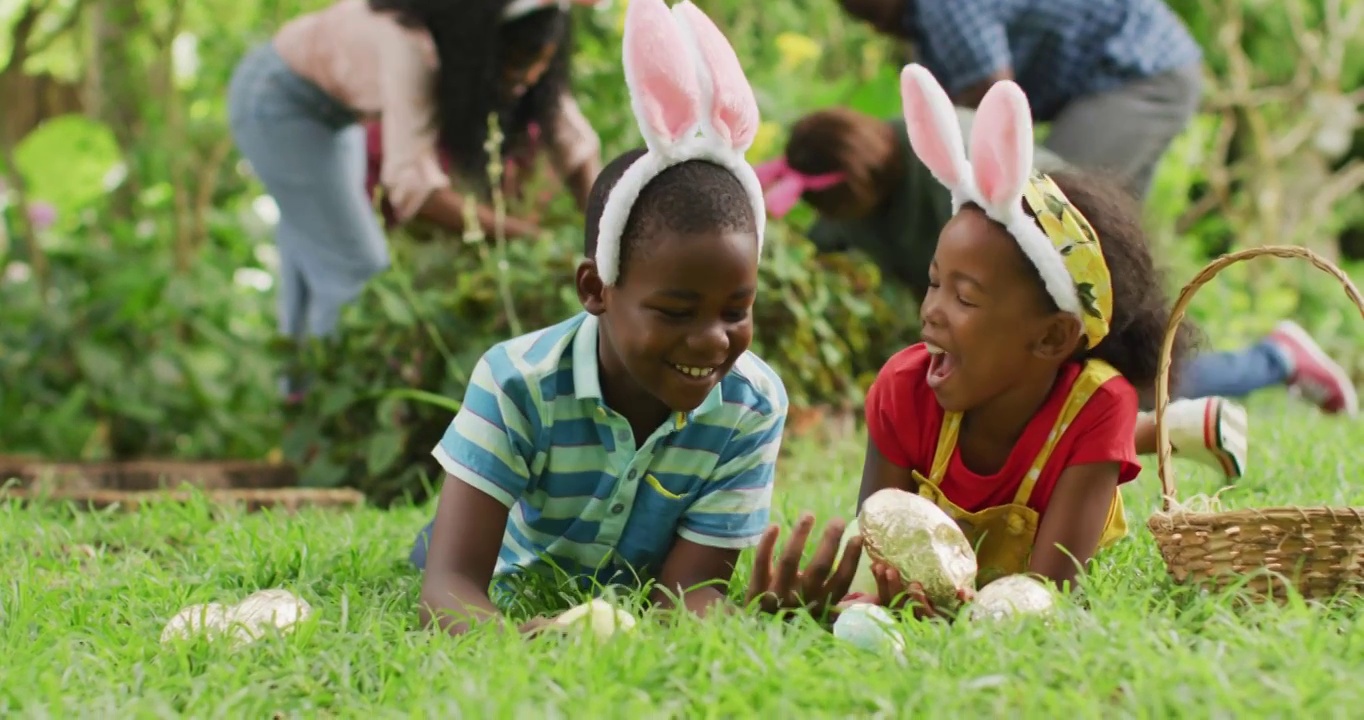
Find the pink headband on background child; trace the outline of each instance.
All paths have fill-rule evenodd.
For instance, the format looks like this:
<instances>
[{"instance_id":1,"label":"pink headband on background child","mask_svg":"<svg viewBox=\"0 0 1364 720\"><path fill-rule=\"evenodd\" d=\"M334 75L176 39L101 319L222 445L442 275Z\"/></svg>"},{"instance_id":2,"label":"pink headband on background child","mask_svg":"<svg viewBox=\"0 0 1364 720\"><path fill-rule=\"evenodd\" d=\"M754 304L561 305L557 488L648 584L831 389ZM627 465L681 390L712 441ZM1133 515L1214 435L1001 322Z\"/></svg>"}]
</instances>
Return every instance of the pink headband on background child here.
<instances>
[{"instance_id":1,"label":"pink headband on background child","mask_svg":"<svg viewBox=\"0 0 1364 720\"><path fill-rule=\"evenodd\" d=\"M766 206L769 212L775 217L781 218L791 210L805 192L822 190L836 185L845 179L846 173L840 171L812 175L796 170L790 166L786 158L783 156L757 166L756 173L764 190Z\"/></svg>"},{"instance_id":2,"label":"pink headband on background child","mask_svg":"<svg viewBox=\"0 0 1364 720\"><path fill-rule=\"evenodd\" d=\"M760 118L756 99L731 45L712 20L688 0L669 9L662 0L630 0L626 10L623 43L623 65L633 111L648 150L625 171L608 195L600 221L595 257L598 273L606 285L614 285L618 277L620 242L631 208L647 183L669 167L691 160L706 160L728 169L742 184L752 202L760 255L766 221L762 185L744 155L756 136Z\"/></svg>"}]
</instances>

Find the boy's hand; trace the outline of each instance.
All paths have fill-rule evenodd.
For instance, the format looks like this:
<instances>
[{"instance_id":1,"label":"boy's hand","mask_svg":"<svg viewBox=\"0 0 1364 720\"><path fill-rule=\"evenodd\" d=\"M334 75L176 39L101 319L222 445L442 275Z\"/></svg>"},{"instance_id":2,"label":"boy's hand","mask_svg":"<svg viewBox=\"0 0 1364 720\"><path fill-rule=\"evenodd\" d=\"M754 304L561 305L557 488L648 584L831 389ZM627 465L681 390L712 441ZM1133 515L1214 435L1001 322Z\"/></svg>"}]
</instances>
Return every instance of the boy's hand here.
<instances>
[{"instance_id":1,"label":"boy's hand","mask_svg":"<svg viewBox=\"0 0 1364 720\"><path fill-rule=\"evenodd\" d=\"M525 637L530 638L536 637L552 627L555 619L546 617L534 617L518 626L518 632Z\"/></svg>"},{"instance_id":2,"label":"boy's hand","mask_svg":"<svg viewBox=\"0 0 1364 720\"><path fill-rule=\"evenodd\" d=\"M872 572L878 587L878 604L888 608L899 609L912 602L912 612L916 619L945 617L928 599L920 582L913 581L906 583L895 569L883 563L872 564ZM974 594L967 589L958 590L958 600L964 603L969 602L974 598Z\"/></svg>"},{"instance_id":3,"label":"boy's hand","mask_svg":"<svg viewBox=\"0 0 1364 720\"><path fill-rule=\"evenodd\" d=\"M832 567L846 526L841 520L835 520L826 527L820 544L806 570L800 570L801 556L814 523L814 515L804 512L774 569L773 556L780 529L777 525L770 525L758 545L746 603L758 598L762 612L775 613L784 610L805 608L815 615L846 595L853 579L862 552L862 539L860 535L851 539L837 568Z\"/></svg>"}]
</instances>

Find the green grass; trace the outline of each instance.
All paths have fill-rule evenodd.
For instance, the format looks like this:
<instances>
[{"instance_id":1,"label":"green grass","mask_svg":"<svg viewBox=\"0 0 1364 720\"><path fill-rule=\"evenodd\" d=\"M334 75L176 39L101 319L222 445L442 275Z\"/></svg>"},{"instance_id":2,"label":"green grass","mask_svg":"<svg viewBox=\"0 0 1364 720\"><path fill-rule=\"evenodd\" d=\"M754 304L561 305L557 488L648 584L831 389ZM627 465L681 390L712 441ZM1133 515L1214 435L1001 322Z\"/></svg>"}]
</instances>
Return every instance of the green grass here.
<instances>
[{"instance_id":1,"label":"green grass","mask_svg":"<svg viewBox=\"0 0 1364 720\"><path fill-rule=\"evenodd\" d=\"M296 517L226 514L203 505L164 506L136 514L76 513L56 508L0 507L0 715L7 717L113 716L124 717L416 716L519 717L728 717L787 712L796 717L1079 713L1084 717L1246 716L1339 716L1364 697L1364 602L1328 609L1299 603L1238 609L1233 601L1172 587L1143 522L1158 497L1153 457L1141 478L1126 491L1133 536L1102 556L1086 587L1087 608L1068 606L1055 627L905 622L910 648L906 665L841 644L810 620L783 623L754 617L640 623L635 634L600 647L587 640L523 640L481 631L457 640L416 629L414 608L420 577L406 566L406 550L431 508L348 513L306 512ZM1321 417L1275 392L1253 401L1250 476L1222 501L1239 507L1280 503L1364 505L1355 469L1364 428ZM157 640L165 621L185 605L216 600L231 602L266 587L286 587L304 596L317 612L289 637L271 637L237 652L199 640L163 648ZM815 443L795 444L782 463L777 518L788 523L807 506L824 519L851 511L857 490L860 438L832 449ZM1184 495L1213 491L1219 485L1210 470L1179 462ZM94 547L94 558L72 548Z\"/></svg>"}]
</instances>

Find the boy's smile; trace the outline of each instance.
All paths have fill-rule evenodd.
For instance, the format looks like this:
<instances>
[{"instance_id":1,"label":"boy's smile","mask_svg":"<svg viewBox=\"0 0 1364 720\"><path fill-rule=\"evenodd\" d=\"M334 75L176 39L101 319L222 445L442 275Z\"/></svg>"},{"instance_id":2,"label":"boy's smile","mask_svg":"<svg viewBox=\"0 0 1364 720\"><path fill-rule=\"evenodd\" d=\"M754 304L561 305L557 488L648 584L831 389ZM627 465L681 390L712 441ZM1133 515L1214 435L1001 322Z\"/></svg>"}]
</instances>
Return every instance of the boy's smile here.
<instances>
[{"instance_id":1,"label":"boy's smile","mask_svg":"<svg viewBox=\"0 0 1364 720\"><path fill-rule=\"evenodd\" d=\"M617 286L602 289L599 303L586 292L585 307L602 319L599 351L601 383L607 404L628 418L638 434L651 432L672 412L688 412L700 406L752 343L752 309L757 287L757 242L753 232L722 232L681 234L661 229L627 258Z\"/></svg>"}]
</instances>

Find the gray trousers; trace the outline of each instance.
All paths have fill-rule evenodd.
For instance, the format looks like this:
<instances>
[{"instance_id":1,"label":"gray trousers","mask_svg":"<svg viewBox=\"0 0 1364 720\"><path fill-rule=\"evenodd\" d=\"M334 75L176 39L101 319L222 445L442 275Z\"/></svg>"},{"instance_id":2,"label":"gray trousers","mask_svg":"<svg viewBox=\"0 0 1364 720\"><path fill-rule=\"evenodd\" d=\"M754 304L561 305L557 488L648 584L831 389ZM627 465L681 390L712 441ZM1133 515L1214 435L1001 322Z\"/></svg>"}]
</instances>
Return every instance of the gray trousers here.
<instances>
[{"instance_id":1,"label":"gray trousers","mask_svg":"<svg viewBox=\"0 0 1364 720\"><path fill-rule=\"evenodd\" d=\"M252 50L240 63L232 79L228 96L230 127L237 146L280 209L276 238L280 257L279 330L296 340L333 334L342 306L357 298L368 280L388 268L388 242L365 193L366 136L354 113L288 68L268 42Z\"/></svg>"},{"instance_id":2,"label":"gray trousers","mask_svg":"<svg viewBox=\"0 0 1364 720\"><path fill-rule=\"evenodd\" d=\"M1185 130L1198 108L1202 97L1201 62L1149 78L1138 80L1110 91L1078 99L1066 106L1053 120L1044 145L1068 162L1081 168L1116 174L1139 198L1144 199L1149 191L1156 167L1175 137Z\"/></svg>"}]
</instances>

